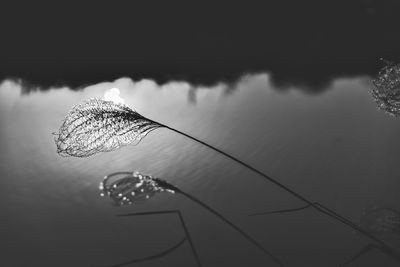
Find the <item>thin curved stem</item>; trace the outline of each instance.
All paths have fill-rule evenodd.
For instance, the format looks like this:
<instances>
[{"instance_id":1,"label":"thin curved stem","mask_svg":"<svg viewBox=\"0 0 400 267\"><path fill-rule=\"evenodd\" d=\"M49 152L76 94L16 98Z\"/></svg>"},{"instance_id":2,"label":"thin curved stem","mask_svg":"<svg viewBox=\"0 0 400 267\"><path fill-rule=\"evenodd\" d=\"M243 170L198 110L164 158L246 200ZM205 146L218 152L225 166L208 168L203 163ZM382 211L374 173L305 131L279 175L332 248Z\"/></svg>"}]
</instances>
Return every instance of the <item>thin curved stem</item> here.
<instances>
[{"instance_id":1,"label":"thin curved stem","mask_svg":"<svg viewBox=\"0 0 400 267\"><path fill-rule=\"evenodd\" d=\"M247 216L253 216L266 215L280 213L285 213L299 211L311 207L311 205L306 205L301 207L288 209L277 210L265 212L262 212L250 214Z\"/></svg>"},{"instance_id":2,"label":"thin curved stem","mask_svg":"<svg viewBox=\"0 0 400 267\"><path fill-rule=\"evenodd\" d=\"M263 177L270 182L281 188L297 198L302 201L309 205L318 211L325 214L330 217L341 222L346 225L368 237L387 249L387 250L394 251L393 249L384 242L378 238L364 230L348 219L339 214L331 209L321 204L318 205L314 204L316 202L311 201L305 197L298 193L276 180L248 164L237 158L205 142L198 139L178 130L151 120L150 121L158 124L162 127L164 127L179 134L184 136L209 148L225 156L247 168L258 174Z\"/></svg>"},{"instance_id":3,"label":"thin curved stem","mask_svg":"<svg viewBox=\"0 0 400 267\"><path fill-rule=\"evenodd\" d=\"M319 207L325 211L324 214L326 212L332 214L329 216L333 216L336 219L347 225L351 227L356 226L354 227L359 227L353 223L345 218L340 216L339 214L332 210L325 207L321 204L318 202L313 202L314 205ZM248 215L249 216L267 215L270 214L283 213L299 211L313 206L309 204L306 205L301 207L289 209L277 210L273 211L256 213Z\"/></svg>"},{"instance_id":4,"label":"thin curved stem","mask_svg":"<svg viewBox=\"0 0 400 267\"><path fill-rule=\"evenodd\" d=\"M343 267L353 262L359 258L363 255L374 249L379 249L379 247L377 245L373 244L369 244L364 247L352 257L352 258L345 262L340 265L342 267Z\"/></svg>"},{"instance_id":5,"label":"thin curved stem","mask_svg":"<svg viewBox=\"0 0 400 267\"><path fill-rule=\"evenodd\" d=\"M173 185L164 180L157 178L150 177L155 183L156 181L157 186L166 190L170 190L176 193L178 193L184 196L207 210L227 224L258 248L265 254L268 256L276 263L280 266L284 266L283 265L278 258L268 251L260 244L237 226L212 208L195 197L185 192ZM120 215L117 216L129 216L150 215L174 213L178 215L188 240L191 245L193 252L196 258L198 258L197 253L194 248L194 246L187 228L182 215L180 211L176 210L172 211L169 210L165 211L143 212L138 212ZM129 175L133 172L125 171L121 171L105 176L105 177L103 182L112 177L116 175Z\"/></svg>"},{"instance_id":6,"label":"thin curved stem","mask_svg":"<svg viewBox=\"0 0 400 267\"><path fill-rule=\"evenodd\" d=\"M375 249L376 249L387 255L391 257L398 262L400 262L400 256L398 253L394 253L391 251L386 251L386 249L378 245L374 244L368 244L365 246L350 259L345 262L342 265L341 263L341 267L345 266L355 261L372 250Z\"/></svg>"},{"instance_id":7,"label":"thin curved stem","mask_svg":"<svg viewBox=\"0 0 400 267\"><path fill-rule=\"evenodd\" d=\"M267 250L259 243L245 232L226 218L206 204L195 197L179 189L174 186L169 184L169 188L170 188L186 197L204 208L223 221L235 230L240 233L243 237L249 241L258 248L265 254L271 258L276 264L280 266L284 266L282 262L275 256L270 252Z\"/></svg>"},{"instance_id":8,"label":"thin curved stem","mask_svg":"<svg viewBox=\"0 0 400 267\"><path fill-rule=\"evenodd\" d=\"M200 259L196 250L190 234L182 216L180 211L178 210L167 210L165 211L143 212L131 213L118 215L116 216L122 217L131 216L150 215L169 214L178 214L179 219L184 230L186 238L184 239L187 239L190 245L191 249L196 261L197 265L200 267L202 266Z\"/></svg>"},{"instance_id":9,"label":"thin curved stem","mask_svg":"<svg viewBox=\"0 0 400 267\"><path fill-rule=\"evenodd\" d=\"M188 239L184 238L182 240L173 246L166 250L158 253L156 254L141 258L131 260L112 265L92 265L92 267L119 267L124 266L130 264L142 262L159 258L171 253L182 245Z\"/></svg>"}]
</instances>

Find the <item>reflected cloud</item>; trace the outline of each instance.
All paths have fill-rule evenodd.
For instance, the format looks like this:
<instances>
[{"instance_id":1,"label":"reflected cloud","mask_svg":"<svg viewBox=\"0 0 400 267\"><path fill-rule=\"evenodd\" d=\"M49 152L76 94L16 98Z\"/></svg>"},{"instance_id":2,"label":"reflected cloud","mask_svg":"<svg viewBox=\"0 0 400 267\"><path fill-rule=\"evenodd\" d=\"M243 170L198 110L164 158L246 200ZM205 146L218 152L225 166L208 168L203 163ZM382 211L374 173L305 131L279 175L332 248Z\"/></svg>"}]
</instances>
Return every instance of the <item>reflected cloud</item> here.
<instances>
[{"instance_id":1,"label":"reflected cloud","mask_svg":"<svg viewBox=\"0 0 400 267\"><path fill-rule=\"evenodd\" d=\"M238 88L237 84L242 82L246 78L251 77L268 76L268 85L272 88L283 93L289 90L298 90L305 93L312 94L322 93L328 90L336 79L364 77L369 75L373 77L373 72L363 73L345 74L331 75L325 76L320 73L318 69L310 73L294 73L289 79L285 74L263 71L240 72L229 78L214 79L204 82L200 82L189 77L176 77L170 76L164 80L157 77L151 78L146 78L138 76L134 79L129 76L111 77L99 77L98 80L91 80L87 82L75 83L60 83L46 84L30 82L30 81L18 78L9 80L21 85L22 90L22 94L28 94L37 91L46 91L58 88L66 87L74 91L78 91L85 90L89 87L99 84L108 82L98 82L108 80L110 81L115 80L115 81L123 79L130 80L133 84L138 85L142 83L149 83L149 86L160 88L167 88L171 86L176 86L180 87L187 92L188 96L187 98L189 103L196 104L197 100L197 93L202 90L207 90L220 88L224 88L225 95L228 95L237 90Z\"/></svg>"},{"instance_id":2,"label":"reflected cloud","mask_svg":"<svg viewBox=\"0 0 400 267\"><path fill-rule=\"evenodd\" d=\"M129 95L138 90L154 91L163 91L164 94L172 94L173 90L181 95L186 94L187 103L195 105L209 92L217 92L215 94L227 97L241 89L261 88L265 90L270 90L280 92L296 91L298 90L306 94L314 94L324 92L334 87L334 83L339 79L322 80L313 85L308 84L300 79L293 83L280 79L283 78L273 74L265 72L242 74L240 78L230 81L220 81L210 85L201 85L187 81L171 80L160 83L155 79L146 79L134 80L127 77L119 78L113 81L96 83L89 85L74 87L60 87L56 86L48 87L33 86L25 81L20 79L16 80L6 80L1 83L5 85L11 85L18 87L22 96L30 94L34 92L41 92L59 90L61 89L74 91L82 93L88 97L92 97L101 98L115 102L125 104L127 103ZM371 80L366 76L358 76L354 78L358 78L364 80Z\"/></svg>"},{"instance_id":3,"label":"reflected cloud","mask_svg":"<svg viewBox=\"0 0 400 267\"><path fill-rule=\"evenodd\" d=\"M0 113L4 113L5 110L10 110L13 106L14 104L20 96L21 92L21 85L12 81L3 81L0 85Z\"/></svg>"},{"instance_id":4,"label":"reflected cloud","mask_svg":"<svg viewBox=\"0 0 400 267\"><path fill-rule=\"evenodd\" d=\"M110 101L111 101L117 104L125 104L125 100L120 96L120 91L118 88L112 87L114 88L111 88L104 93L103 100Z\"/></svg>"}]
</instances>

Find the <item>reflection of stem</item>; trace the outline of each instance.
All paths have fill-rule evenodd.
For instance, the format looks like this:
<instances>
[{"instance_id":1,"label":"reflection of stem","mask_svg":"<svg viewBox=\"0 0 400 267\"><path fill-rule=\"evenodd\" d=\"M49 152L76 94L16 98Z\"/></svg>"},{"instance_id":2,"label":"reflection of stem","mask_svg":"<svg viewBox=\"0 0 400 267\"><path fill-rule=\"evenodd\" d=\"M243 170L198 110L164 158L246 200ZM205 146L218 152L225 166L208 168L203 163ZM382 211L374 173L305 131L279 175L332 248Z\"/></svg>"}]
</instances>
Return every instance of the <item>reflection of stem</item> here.
<instances>
[{"instance_id":1,"label":"reflection of stem","mask_svg":"<svg viewBox=\"0 0 400 267\"><path fill-rule=\"evenodd\" d=\"M292 195L304 202L318 211L350 227L373 240L385 248L385 249L393 251L393 249L384 242L378 238L364 230L348 219L339 214L325 206L321 204L316 204L305 197L289 188L278 181L267 175L257 169L233 156L207 143L189 135L185 133L165 125L149 120L150 121L184 136L209 148L225 156L247 168L258 174L277 186L283 189Z\"/></svg>"},{"instance_id":2,"label":"reflection of stem","mask_svg":"<svg viewBox=\"0 0 400 267\"><path fill-rule=\"evenodd\" d=\"M271 211L267 212L263 212L250 214L247 216L253 216L264 215L280 213L284 213L298 211L311 207L311 205L308 205L297 208L287 209Z\"/></svg>"},{"instance_id":3,"label":"reflection of stem","mask_svg":"<svg viewBox=\"0 0 400 267\"><path fill-rule=\"evenodd\" d=\"M143 258L135 259L128 261L120 263L113 265L104 266L105 267L118 267L130 264L137 263L154 259L162 257L170 253L171 253L183 244L183 243L188 239L184 238L182 240L170 248L162 252L149 256ZM99 265L95 265L97 266L92 266L95 267L104 267Z\"/></svg>"},{"instance_id":4,"label":"reflection of stem","mask_svg":"<svg viewBox=\"0 0 400 267\"><path fill-rule=\"evenodd\" d=\"M119 263L113 265L101 266L96 267L117 267L124 266L129 264L141 262L150 260L162 257L172 252L181 246L186 240L188 241L197 264L197 266L201 267L202 266L201 262L190 235L180 211L176 210L169 210L165 211L142 212L141 212L116 215L120 217L135 216L149 215L172 214L177 214L181 223L185 233L185 237L179 242L170 248L162 252L149 256L142 258L130 260L125 262Z\"/></svg>"},{"instance_id":5,"label":"reflection of stem","mask_svg":"<svg viewBox=\"0 0 400 267\"><path fill-rule=\"evenodd\" d=\"M284 265L272 254L256 241L237 226L209 206L193 196L170 184L164 180L147 176L149 180L153 181L153 188L161 189L170 192L179 193L188 198L207 210L227 224L258 248L265 254L271 258L276 263L280 266ZM130 214L120 215L118 216L134 216L143 215L177 213L185 232L187 239L191 246L194 255L199 265L200 265L200 261L197 253L195 249L191 238L188 230L182 216L180 212L176 210L171 211L163 211L131 213ZM127 179L132 176L132 172L125 171L121 171L105 176L101 188L107 189L122 180ZM118 179L109 185L106 185L108 180L115 175L127 175L129 176Z\"/></svg>"},{"instance_id":6,"label":"reflection of stem","mask_svg":"<svg viewBox=\"0 0 400 267\"><path fill-rule=\"evenodd\" d=\"M318 207L323 210L324 210L323 213L335 218L341 222L351 227L360 228L363 232L364 230L357 225L343 217L342 218L339 214L317 202L314 202L313 205ZM248 216L266 215L271 214L282 213L298 211L308 208L313 206L310 204L303 206L302 207L289 209L279 210L267 212L257 213L251 214ZM369 234L368 232L365 233Z\"/></svg>"},{"instance_id":7,"label":"reflection of stem","mask_svg":"<svg viewBox=\"0 0 400 267\"><path fill-rule=\"evenodd\" d=\"M332 216L343 223L351 227L355 227L359 228L359 226L350 221L343 217L342 217L338 214L332 210L325 207L321 204L317 202L314 202L313 205L318 207L325 211L323 212L326 214L327 214L332 217ZM292 212L302 210L313 206L310 204L308 204L308 205L297 208L288 209L272 211L270 212L266 212L251 214L249 216L265 215L269 214L280 213Z\"/></svg>"},{"instance_id":8,"label":"reflection of stem","mask_svg":"<svg viewBox=\"0 0 400 267\"><path fill-rule=\"evenodd\" d=\"M121 217L124 216L132 216L149 215L168 214L178 214L178 216L183 227L185 234L186 238L184 239L187 239L190 245L191 249L196 261L198 266L202 266L197 252L195 248L189 232L187 228L183 218L180 211L178 210L171 210L167 211L162 211L148 212L144 212L132 213L117 215Z\"/></svg>"},{"instance_id":9,"label":"reflection of stem","mask_svg":"<svg viewBox=\"0 0 400 267\"><path fill-rule=\"evenodd\" d=\"M347 265L353 262L359 258L363 255L374 249L377 249L381 251L387 255L391 257L397 261L400 262L400 256L399 254L392 251L388 251L384 248L380 246L374 245L376 244L369 244L364 247L349 260L342 264L341 265L342 267Z\"/></svg>"},{"instance_id":10,"label":"reflection of stem","mask_svg":"<svg viewBox=\"0 0 400 267\"><path fill-rule=\"evenodd\" d=\"M368 244L357 253L349 260L342 264L341 263L341 267L345 266L349 264L354 261L360 257L364 254L372 250L373 249L377 249L378 247L376 245L372 244Z\"/></svg>"},{"instance_id":11,"label":"reflection of stem","mask_svg":"<svg viewBox=\"0 0 400 267\"><path fill-rule=\"evenodd\" d=\"M341 265L341 266L345 266L353 262L365 254L374 249L380 250L380 251L396 260L396 261L400 262L400 254L396 252L396 251L392 249L388 250L384 247L379 245L373 244L369 244L364 247L350 259ZM307 205L301 207L289 209L285 209L266 212L254 213L247 216L252 216L265 215L281 213L294 212L302 210L311 207L311 205ZM388 208L384 208L386 209L394 212L398 212L392 209ZM316 202L315 205L320 205L320 204ZM381 208L377 209L375 210L380 210Z\"/></svg>"},{"instance_id":12,"label":"reflection of stem","mask_svg":"<svg viewBox=\"0 0 400 267\"><path fill-rule=\"evenodd\" d=\"M267 255L276 263L280 266L284 266L277 257L275 257L272 253L267 250L260 244L241 229L209 206L193 196L168 183L165 181L159 179L155 179L158 183L162 187L170 189L176 192L177 193L179 193L193 201L207 210L230 226L235 230L240 233L240 234L254 245L260 249L263 253Z\"/></svg>"}]
</instances>

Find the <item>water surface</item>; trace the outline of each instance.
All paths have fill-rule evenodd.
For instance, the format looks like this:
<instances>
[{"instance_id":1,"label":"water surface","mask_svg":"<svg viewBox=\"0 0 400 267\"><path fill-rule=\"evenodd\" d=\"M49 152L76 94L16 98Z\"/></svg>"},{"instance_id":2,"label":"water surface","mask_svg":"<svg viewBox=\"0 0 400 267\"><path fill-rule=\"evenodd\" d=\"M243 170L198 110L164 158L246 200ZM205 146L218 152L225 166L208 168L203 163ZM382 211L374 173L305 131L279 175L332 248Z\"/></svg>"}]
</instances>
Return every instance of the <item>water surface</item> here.
<instances>
[{"instance_id":1,"label":"water surface","mask_svg":"<svg viewBox=\"0 0 400 267\"><path fill-rule=\"evenodd\" d=\"M141 205L114 207L110 200L99 196L98 186L105 175L118 171L136 170L164 179L202 200L243 228L288 266L337 266L349 258L369 241L342 225L311 210L260 217L247 217L251 213L303 205L288 194L249 171L209 149L166 129L153 130L138 146L128 146L113 152L100 154L87 158L64 158L57 155L52 133L57 131L64 117L72 106L92 97L102 97L105 91L113 87L119 88L125 103L145 116L190 134L236 156L313 200L323 203L355 221L360 219L363 209L373 204L400 209L398 152L400 128L399 121L377 110L368 92L369 77L335 79L323 93L317 95L305 93L293 87L283 91L275 89L268 73L244 76L232 84L219 83L209 87L199 87L183 81L158 84L150 80L134 81L128 78L91 85L76 91L66 87L26 93L21 84L8 80L0 83L0 143L2 150L0 156L1 232L2 266L89 266L93 264L112 264L157 253L175 244L184 237L184 233L176 216L169 215L116 218L116 214L138 211L152 211L174 209L181 211L204 266L273 266L273 262L235 232L208 213L179 195L160 194ZM144 263L137 266L196 266L189 247L187 244L165 257ZM375 251L358 260L353 266L396 266L395 261Z\"/></svg>"}]
</instances>

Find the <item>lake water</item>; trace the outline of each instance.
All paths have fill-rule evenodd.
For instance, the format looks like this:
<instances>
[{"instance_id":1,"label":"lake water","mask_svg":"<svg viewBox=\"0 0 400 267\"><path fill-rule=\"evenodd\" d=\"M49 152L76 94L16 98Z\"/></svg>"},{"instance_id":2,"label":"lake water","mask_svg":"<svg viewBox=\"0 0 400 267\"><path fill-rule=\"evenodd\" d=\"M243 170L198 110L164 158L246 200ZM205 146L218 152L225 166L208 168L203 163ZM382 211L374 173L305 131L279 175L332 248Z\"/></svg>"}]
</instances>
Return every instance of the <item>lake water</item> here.
<instances>
[{"instance_id":1,"label":"lake water","mask_svg":"<svg viewBox=\"0 0 400 267\"><path fill-rule=\"evenodd\" d=\"M127 146L112 152L99 154L86 158L67 158L58 156L52 133L58 131L63 119L72 106L92 97L102 97L106 90L117 86L125 103L146 117L180 130L228 152L262 171L310 199L324 204L357 223L361 219L364 209L372 205L400 208L398 149L400 145L400 121L377 110L369 92L369 77L336 78L318 95L294 86L281 91L276 89L267 72L243 76L232 84L219 83L209 87L196 86L183 81L158 84L150 80L133 81L129 78L95 84L76 90L68 88L55 88L26 92L20 83L7 80L0 84L0 164L1 258L2 266L73 266L110 265L156 254L171 247L182 239L185 234L178 217L173 214L130 217L115 217L123 213L172 210L180 210L203 266L275 266L272 260L215 216L181 195L161 193L140 205L116 207L108 197L100 197L99 184L105 175L119 171L137 171L164 179L207 204L240 227L288 266L337 266L350 258L370 240L349 228L311 209L291 213L249 217L250 213L298 207L304 204L251 171L208 148L166 129L159 129L152 132L136 146ZM166 256L143 262L136 266L197 266L189 245L186 241L181 247ZM360 259L351 266L398 266L395 261L375 250Z\"/></svg>"}]
</instances>

